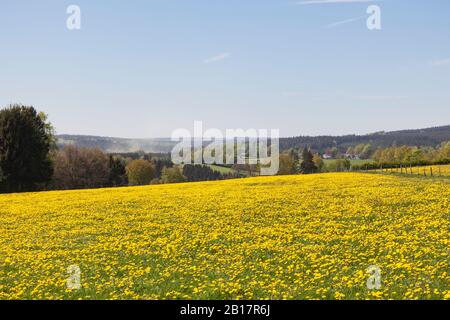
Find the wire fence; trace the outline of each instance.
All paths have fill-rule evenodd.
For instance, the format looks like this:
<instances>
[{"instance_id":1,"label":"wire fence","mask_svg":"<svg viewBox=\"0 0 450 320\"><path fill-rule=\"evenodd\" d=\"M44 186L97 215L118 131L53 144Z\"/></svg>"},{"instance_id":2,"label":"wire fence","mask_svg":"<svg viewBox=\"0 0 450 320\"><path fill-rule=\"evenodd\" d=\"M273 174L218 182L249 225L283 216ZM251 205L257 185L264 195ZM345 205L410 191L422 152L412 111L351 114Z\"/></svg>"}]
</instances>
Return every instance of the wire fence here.
<instances>
[{"instance_id":1,"label":"wire fence","mask_svg":"<svg viewBox=\"0 0 450 320\"><path fill-rule=\"evenodd\" d=\"M391 166L384 168L381 164L379 168L362 168L358 171L370 172L375 173L382 173L395 174L408 175L412 176L414 175L418 176L439 177L450 177L450 165L437 165L419 166L405 165Z\"/></svg>"}]
</instances>

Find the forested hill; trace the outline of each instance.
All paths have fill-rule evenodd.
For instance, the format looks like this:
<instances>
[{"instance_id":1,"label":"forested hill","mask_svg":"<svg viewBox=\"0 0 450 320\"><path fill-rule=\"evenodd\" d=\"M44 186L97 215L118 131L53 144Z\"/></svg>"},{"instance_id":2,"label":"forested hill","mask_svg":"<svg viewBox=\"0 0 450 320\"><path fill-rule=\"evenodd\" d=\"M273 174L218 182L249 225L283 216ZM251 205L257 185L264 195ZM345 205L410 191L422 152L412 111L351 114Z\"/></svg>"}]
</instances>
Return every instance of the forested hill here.
<instances>
[{"instance_id":1,"label":"forested hill","mask_svg":"<svg viewBox=\"0 0 450 320\"><path fill-rule=\"evenodd\" d=\"M286 150L292 148L301 148L305 146L310 146L314 151L324 152L329 148L336 147L343 152L350 146L354 146L360 144L371 144L372 148L382 147L386 147L394 145L426 146L435 147L442 142L450 140L450 125L444 126L424 129L395 131L389 132L381 132L365 135L323 136L305 136L282 138L280 140L280 150ZM70 144L87 147L96 147L108 152L129 152L142 151L156 153L165 153L170 152L175 144L168 138L142 139L131 139L93 136L71 135L58 135L58 144L61 146Z\"/></svg>"},{"instance_id":2,"label":"forested hill","mask_svg":"<svg viewBox=\"0 0 450 320\"><path fill-rule=\"evenodd\" d=\"M423 129L394 131L388 132L380 132L364 135L327 136L304 136L285 138L280 138L280 149L284 150L292 148L301 148L308 146L317 151L323 152L328 148L337 147L340 151L344 152L348 147L360 144L370 144L373 150L379 147L388 147L393 145L426 146L435 147L441 143L450 140L450 125Z\"/></svg>"},{"instance_id":3,"label":"forested hill","mask_svg":"<svg viewBox=\"0 0 450 320\"><path fill-rule=\"evenodd\" d=\"M72 135L58 135L58 146L73 145L81 147L92 147L99 148L105 152L116 153L123 153L141 151L149 153L170 153L175 143L169 138L137 139L106 137L94 136Z\"/></svg>"}]
</instances>

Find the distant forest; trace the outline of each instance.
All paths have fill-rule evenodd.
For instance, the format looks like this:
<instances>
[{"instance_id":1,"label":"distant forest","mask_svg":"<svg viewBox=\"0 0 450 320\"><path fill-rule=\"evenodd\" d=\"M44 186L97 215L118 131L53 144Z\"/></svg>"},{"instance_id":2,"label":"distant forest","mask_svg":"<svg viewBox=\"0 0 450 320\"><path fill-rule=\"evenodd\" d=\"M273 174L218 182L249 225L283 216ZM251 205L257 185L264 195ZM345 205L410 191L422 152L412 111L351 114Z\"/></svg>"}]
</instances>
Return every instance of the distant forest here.
<instances>
[{"instance_id":1,"label":"distant forest","mask_svg":"<svg viewBox=\"0 0 450 320\"><path fill-rule=\"evenodd\" d=\"M61 147L69 145L73 145L78 147L97 148L109 153L131 153L135 152L156 153L170 153L176 143L172 142L170 138L135 139L96 136L74 135L57 135L58 147Z\"/></svg>"},{"instance_id":2,"label":"distant forest","mask_svg":"<svg viewBox=\"0 0 450 320\"><path fill-rule=\"evenodd\" d=\"M402 145L413 146L424 146L435 147L441 143L450 140L450 125L446 126L436 127L426 129L406 130L387 132L380 132L364 135L327 136L318 136L314 137L308 136L285 138L280 139L280 150L304 148L306 146L317 152L324 153L326 149L336 147L341 152L345 152L349 147L361 144L370 144L374 150L379 147L384 148L392 146L398 146Z\"/></svg>"},{"instance_id":3,"label":"distant forest","mask_svg":"<svg viewBox=\"0 0 450 320\"><path fill-rule=\"evenodd\" d=\"M372 149L383 148L402 145L411 146L421 146L436 147L442 142L450 140L450 125L423 129L394 131L390 132L380 132L364 135L324 136L304 136L280 138L280 147L281 151L293 149L301 150L305 147L309 147L313 152L324 153L331 148L337 148L339 152L344 153L351 147L360 144L370 144ZM147 153L170 153L175 143L168 138L142 139L133 139L91 136L73 135L57 135L59 146L70 145L74 145L82 147L94 147L99 148L106 152L115 153L121 153L143 151Z\"/></svg>"}]
</instances>

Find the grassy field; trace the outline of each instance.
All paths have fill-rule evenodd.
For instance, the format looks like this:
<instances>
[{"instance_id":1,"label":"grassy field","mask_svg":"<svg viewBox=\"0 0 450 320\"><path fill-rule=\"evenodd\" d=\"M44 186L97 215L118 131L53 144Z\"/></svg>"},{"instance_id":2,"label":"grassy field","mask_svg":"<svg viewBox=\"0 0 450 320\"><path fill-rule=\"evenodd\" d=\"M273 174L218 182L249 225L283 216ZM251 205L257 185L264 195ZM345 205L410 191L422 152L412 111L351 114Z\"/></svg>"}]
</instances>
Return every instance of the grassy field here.
<instances>
[{"instance_id":1,"label":"grassy field","mask_svg":"<svg viewBox=\"0 0 450 320\"><path fill-rule=\"evenodd\" d=\"M414 298L435 299L450 298L449 271L449 241L450 190L448 182L388 175L353 173L331 173L305 176L261 177L213 182L92 190L0 195L0 299L213 299L347 299ZM67 289L68 268L72 265L79 266L81 273L81 290ZM380 289L368 289L369 265L380 269Z\"/></svg>"},{"instance_id":2,"label":"grassy field","mask_svg":"<svg viewBox=\"0 0 450 320\"><path fill-rule=\"evenodd\" d=\"M231 168L215 165L206 165L209 167L213 170L216 171L220 172L222 174L231 174L237 172Z\"/></svg>"},{"instance_id":3,"label":"grassy field","mask_svg":"<svg viewBox=\"0 0 450 320\"><path fill-rule=\"evenodd\" d=\"M358 159L351 159L349 160L351 164L352 165L356 165L369 164L373 162L373 160L369 159L364 160ZM324 163L327 165L333 164L336 160L337 159L323 159Z\"/></svg>"}]
</instances>

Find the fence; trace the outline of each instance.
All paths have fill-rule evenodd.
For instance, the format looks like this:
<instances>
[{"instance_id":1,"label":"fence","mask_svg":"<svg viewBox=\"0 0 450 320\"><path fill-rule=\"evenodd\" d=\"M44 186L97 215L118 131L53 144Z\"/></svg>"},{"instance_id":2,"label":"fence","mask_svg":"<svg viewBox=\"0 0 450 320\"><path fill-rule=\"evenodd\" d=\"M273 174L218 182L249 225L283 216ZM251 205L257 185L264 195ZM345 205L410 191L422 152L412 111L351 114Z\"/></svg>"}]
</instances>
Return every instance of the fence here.
<instances>
[{"instance_id":1,"label":"fence","mask_svg":"<svg viewBox=\"0 0 450 320\"><path fill-rule=\"evenodd\" d=\"M384 168L381 164L379 168L375 168L363 167L360 171L368 172L389 173L395 174L414 175L418 176L441 177L450 177L450 165L439 165L419 166L405 165L391 166Z\"/></svg>"}]
</instances>

